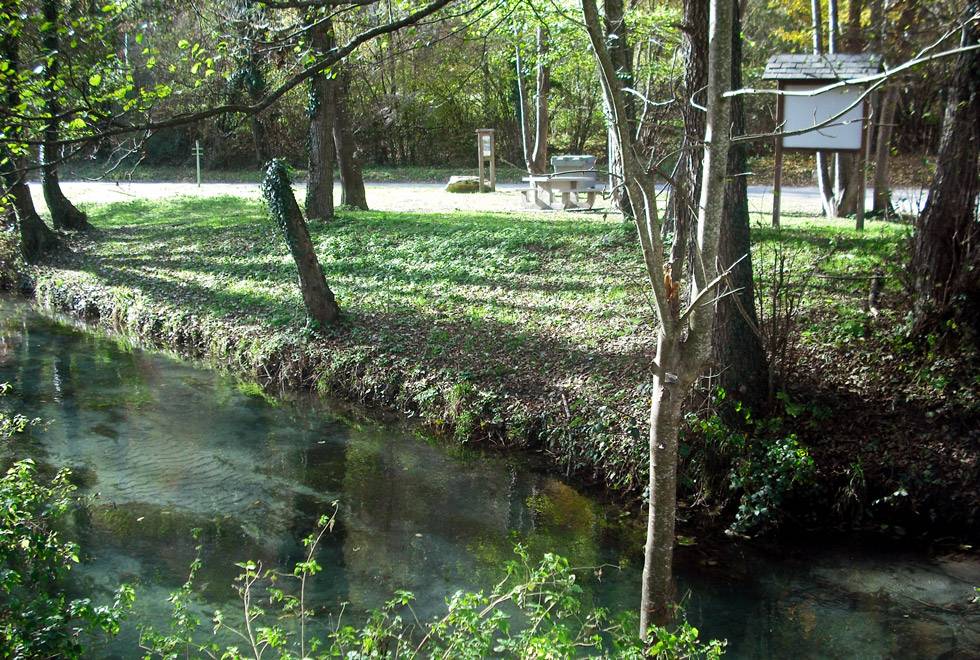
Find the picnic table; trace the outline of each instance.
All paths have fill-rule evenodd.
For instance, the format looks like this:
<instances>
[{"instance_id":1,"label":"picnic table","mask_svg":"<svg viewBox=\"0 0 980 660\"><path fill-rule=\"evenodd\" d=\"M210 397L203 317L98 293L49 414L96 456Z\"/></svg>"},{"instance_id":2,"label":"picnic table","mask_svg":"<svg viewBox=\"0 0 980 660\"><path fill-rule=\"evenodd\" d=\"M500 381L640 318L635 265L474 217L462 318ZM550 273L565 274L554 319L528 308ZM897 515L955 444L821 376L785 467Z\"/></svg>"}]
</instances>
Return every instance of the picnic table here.
<instances>
[{"instance_id":1,"label":"picnic table","mask_svg":"<svg viewBox=\"0 0 980 660\"><path fill-rule=\"evenodd\" d=\"M526 203L529 207L549 210L592 209L596 194L604 192L605 187L594 175L553 174L555 175L535 175L524 177L523 181L529 184L522 192ZM560 207L556 208L556 198L560 200ZM580 197L584 195L584 200Z\"/></svg>"}]
</instances>

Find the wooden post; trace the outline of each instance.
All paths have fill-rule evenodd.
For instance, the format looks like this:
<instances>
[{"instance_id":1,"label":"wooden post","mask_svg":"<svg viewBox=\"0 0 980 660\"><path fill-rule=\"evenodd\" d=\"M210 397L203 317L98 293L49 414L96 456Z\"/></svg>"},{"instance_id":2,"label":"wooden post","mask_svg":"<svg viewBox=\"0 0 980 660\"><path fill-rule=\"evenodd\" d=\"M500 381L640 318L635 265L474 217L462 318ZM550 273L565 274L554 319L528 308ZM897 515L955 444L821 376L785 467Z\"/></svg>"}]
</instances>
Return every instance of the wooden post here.
<instances>
[{"instance_id":1,"label":"wooden post","mask_svg":"<svg viewBox=\"0 0 980 660\"><path fill-rule=\"evenodd\" d=\"M477 129L478 165L479 186L478 189L480 193L485 192L484 187L485 176L488 167L489 173L489 191L495 191L496 176L495 169L495 150L494 129Z\"/></svg>"},{"instance_id":2,"label":"wooden post","mask_svg":"<svg viewBox=\"0 0 980 660\"><path fill-rule=\"evenodd\" d=\"M775 139L774 156L774 178L773 199L772 226L777 229L780 225L781 199L781 183L783 152L782 136L778 134ZM776 121L777 133L781 133L784 121L783 95L777 96L777 108ZM783 86L780 81L777 85L777 89L782 90Z\"/></svg>"},{"instance_id":3,"label":"wooden post","mask_svg":"<svg viewBox=\"0 0 980 660\"><path fill-rule=\"evenodd\" d=\"M495 191L496 178L495 165L495 138L494 133L492 130L489 135L490 143L490 153L491 151L489 166L490 190Z\"/></svg>"},{"instance_id":4,"label":"wooden post","mask_svg":"<svg viewBox=\"0 0 980 660\"><path fill-rule=\"evenodd\" d=\"M195 146L193 150L196 160L196 172L197 186L201 188L201 161L202 149L200 145L199 140L195 140Z\"/></svg>"},{"instance_id":5,"label":"wooden post","mask_svg":"<svg viewBox=\"0 0 980 660\"><path fill-rule=\"evenodd\" d=\"M865 213L866 177L866 166L867 160L864 153L860 152L858 156L860 172L858 191L857 193L858 197L856 211L856 230L861 231L864 229Z\"/></svg>"},{"instance_id":6,"label":"wooden post","mask_svg":"<svg viewBox=\"0 0 980 660\"><path fill-rule=\"evenodd\" d=\"M873 106L865 99L864 106L864 116L862 126L862 145L857 157L859 162L855 165L859 168L860 175L859 178L858 197L858 201L856 209L856 231L863 231L865 219L865 204L867 169L867 165L870 159L871 137L870 130L874 123L869 116L869 109Z\"/></svg>"},{"instance_id":7,"label":"wooden post","mask_svg":"<svg viewBox=\"0 0 980 660\"><path fill-rule=\"evenodd\" d=\"M484 193L484 161L482 149L482 133L477 130L478 158L478 193Z\"/></svg>"}]
</instances>

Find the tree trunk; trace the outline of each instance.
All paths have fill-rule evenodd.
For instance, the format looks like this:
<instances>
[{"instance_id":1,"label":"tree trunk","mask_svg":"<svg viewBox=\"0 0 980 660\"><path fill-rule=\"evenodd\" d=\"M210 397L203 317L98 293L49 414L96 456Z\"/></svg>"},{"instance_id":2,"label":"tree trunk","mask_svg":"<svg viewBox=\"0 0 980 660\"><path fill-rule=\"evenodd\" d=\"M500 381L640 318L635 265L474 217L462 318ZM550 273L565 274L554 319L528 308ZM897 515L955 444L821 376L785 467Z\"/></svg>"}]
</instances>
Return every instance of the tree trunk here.
<instances>
[{"instance_id":1,"label":"tree trunk","mask_svg":"<svg viewBox=\"0 0 980 660\"><path fill-rule=\"evenodd\" d=\"M837 0L827 0L828 10L827 52L833 54L838 52L839 19L838 18L838 4Z\"/></svg>"},{"instance_id":2,"label":"tree trunk","mask_svg":"<svg viewBox=\"0 0 980 660\"><path fill-rule=\"evenodd\" d=\"M824 215L828 217L834 217L838 215L831 176L829 155L823 152L816 152L816 176L819 194ZM811 0L812 36L812 46L814 54L823 54L823 33L821 0Z\"/></svg>"},{"instance_id":3,"label":"tree trunk","mask_svg":"<svg viewBox=\"0 0 980 660\"><path fill-rule=\"evenodd\" d=\"M645 638L650 625L666 623L670 616L669 604L672 598L672 565L676 508L676 473L678 432L681 422L681 407L683 398L709 356L716 308L700 299L702 293L710 295L715 282L731 139L731 102L722 95L732 88L732 49L733 19L735 0L711 0L708 43L708 77L705 97L707 110L705 128L701 191L696 239L701 260L692 265L693 278L686 339L681 315L672 309L668 318L662 320L651 407L649 507L640 618L641 635Z\"/></svg>"},{"instance_id":4,"label":"tree trunk","mask_svg":"<svg viewBox=\"0 0 980 660\"><path fill-rule=\"evenodd\" d=\"M536 33L536 78L533 108L533 120L527 97L519 45L516 50L515 64L517 76L518 94L518 108L521 131L522 152L528 173L535 175L542 175L548 172L549 103L551 84L551 74L549 60L549 44L547 31L544 26L538 26Z\"/></svg>"},{"instance_id":5,"label":"tree trunk","mask_svg":"<svg viewBox=\"0 0 980 660\"><path fill-rule=\"evenodd\" d=\"M266 128L262 118L262 113L253 113L248 116L253 139L253 145L258 163L262 167L272 159L272 151L269 144ZM258 102L263 98L265 91L265 81L257 53L251 53L248 62L248 76L250 80L247 84L248 95L252 103Z\"/></svg>"},{"instance_id":6,"label":"tree trunk","mask_svg":"<svg viewBox=\"0 0 980 660\"><path fill-rule=\"evenodd\" d=\"M21 160L15 160L13 168L4 174L4 178L12 199L12 204L19 228L21 253L27 263L36 263L43 253L54 248L59 244L56 234L46 226L36 211L24 172L26 164Z\"/></svg>"},{"instance_id":7,"label":"tree trunk","mask_svg":"<svg viewBox=\"0 0 980 660\"><path fill-rule=\"evenodd\" d=\"M622 87L633 87L632 59L633 55L625 18L625 0L605 0L604 7L606 32L609 38L609 54L617 77ZM624 183L625 169L621 150L623 146L612 132L607 134L608 154L608 164L610 175L612 203L628 218L633 217L633 208ZM633 131L635 116L635 103L632 95L627 94L624 99L623 106L626 115L625 120ZM607 106L607 113L612 109Z\"/></svg>"},{"instance_id":8,"label":"tree trunk","mask_svg":"<svg viewBox=\"0 0 980 660\"><path fill-rule=\"evenodd\" d=\"M263 183L263 193L271 214L282 229L298 271L300 291L309 317L317 323L321 329L333 324L339 318L339 310L333 294L326 282L312 243L306 222L295 199L284 163L278 160L269 161Z\"/></svg>"},{"instance_id":9,"label":"tree trunk","mask_svg":"<svg viewBox=\"0 0 980 660\"><path fill-rule=\"evenodd\" d=\"M709 356L715 305L705 304L717 285L717 261L730 135L730 104L722 94L731 88L732 0L711 0L709 25L708 78L705 99L707 114L704 142L703 175L696 237L699 259L693 264L688 309L681 313L680 282L673 282L665 258L656 198L657 182L635 150L636 142L627 113L623 84L610 52L610 40L601 27L595 0L582 0L582 12L605 100L612 135L623 159L624 182L634 213L633 220L642 251L646 273L659 322L657 355L654 366L649 439L649 507L640 614L641 636L646 639L650 625L668 620L673 590L672 566L675 516L677 444L683 398Z\"/></svg>"},{"instance_id":10,"label":"tree trunk","mask_svg":"<svg viewBox=\"0 0 980 660\"><path fill-rule=\"evenodd\" d=\"M864 158L861 152L855 153L835 153L835 188L834 192L837 203L839 216L857 215L859 199L862 188L860 178L864 173ZM845 47L849 52L860 53L863 49L860 28L860 15L862 8L862 0L850 0L848 7L848 21L846 37L844 41ZM830 20L829 31L832 35L831 53L838 52L838 41L839 28L837 0L829 0Z\"/></svg>"},{"instance_id":11,"label":"tree trunk","mask_svg":"<svg viewBox=\"0 0 980 660\"><path fill-rule=\"evenodd\" d=\"M857 205L857 189L855 185L858 167L858 154L846 153L836 153L834 159L834 193L837 203L839 216L848 216L856 213Z\"/></svg>"},{"instance_id":12,"label":"tree trunk","mask_svg":"<svg viewBox=\"0 0 980 660\"><path fill-rule=\"evenodd\" d=\"M41 147L40 155L42 163L41 175L43 195L55 228L73 230L85 230L91 228L87 220L87 216L73 205L65 196L60 187L58 175L58 156L59 125L60 121L57 117L60 111L56 82L58 78L61 54L59 48L59 0L43 0L43 12L46 28L42 32L42 42L47 58L44 68L45 88L45 104L47 113L51 117L44 130L45 144Z\"/></svg>"},{"instance_id":13,"label":"tree trunk","mask_svg":"<svg viewBox=\"0 0 980 660\"><path fill-rule=\"evenodd\" d=\"M334 128L333 132L342 186L342 194L341 203L346 206L363 210L368 210L361 165L357 157L353 131L351 126L347 102L349 86L349 73L345 68L341 68L335 86Z\"/></svg>"},{"instance_id":14,"label":"tree trunk","mask_svg":"<svg viewBox=\"0 0 980 660\"><path fill-rule=\"evenodd\" d=\"M670 227L675 237L671 252L672 278L679 282L684 274L678 269L683 260L680 252L688 249L690 231L697 218L697 206L700 195L700 186L705 119L704 112L694 106L693 100L702 94L707 83L708 17L708 0L684 0L683 41L685 68L684 84L682 94L684 101L681 110L684 127L684 143L676 171L675 182L665 212L665 227Z\"/></svg>"},{"instance_id":15,"label":"tree trunk","mask_svg":"<svg viewBox=\"0 0 980 660\"><path fill-rule=\"evenodd\" d=\"M760 413L767 404L769 375L766 357L758 330L758 321L756 313L746 178L744 174L748 169L745 145L736 142L730 147L728 159L728 180L725 189L725 209L722 217L719 259L722 268L728 268L737 262L728 278L726 290L728 294L718 302L713 342L717 362L720 369L719 384L730 396L745 404L755 413ZM742 85L742 48L740 11L735 9L732 26L732 88L739 89ZM745 116L742 96L732 98L732 136L745 134Z\"/></svg>"},{"instance_id":16,"label":"tree trunk","mask_svg":"<svg viewBox=\"0 0 980 660\"><path fill-rule=\"evenodd\" d=\"M861 36L861 16L863 9L863 0L849 0L848 9L848 18L845 47L851 52L855 53L860 52L863 46Z\"/></svg>"},{"instance_id":17,"label":"tree trunk","mask_svg":"<svg viewBox=\"0 0 980 660\"><path fill-rule=\"evenodd\" d=\"M957 56L954 81L949 95L936 169L925 206L917 221L913 249L912 269L915 280L917 326L920 330L929 327L931 319L943 316L958 303L956 294L965 279L970 279L969 267L976 261L977 243L980 238L977 217L977 196L980 191L978 156L980 152L980 50L971 50ZM977 45L980 27L974 22L963 29L962 46ZM967 12L977 12L978 3L973 0L967 3Z\"/></svg>"},{"instance_id":18,"label":"tree trunk","mask_svg":"<svg viewBox=\"0 0 980 660\"><path fill-rule=\"evenodd\" d=\"M549 103L551 84L551 71L549 61L549 46L547 30L542 26L538 26L536 33L537 50L536 57L536 89L534 101L535 113L535 126L533 146L528 163L528 169L533 173L540 174L548 171Z\"/></svg>"},{"instance_id":19,"label":"tree trunk","mask_svg":"<svg viewBox=\"0 0 980 660\"><path fill-rule=\"evenodd\" d=\"M672 565L675 541L678 439L682 416L682 404L687 390L677 377L680 372L680 350L676 337L668 338L661 332L658 338L657 359L658 368L653 376L648 443L650 465L648 515L642 579L640 619L640 632L643 639L647 639L647 632L652 625L664 625L670 622L675 593Z\"/></svg>"},{"instance_id":20,"label":"tree trunk","mask_svg":"<svg viewBox=\"0 0 980 660\"><path fill-rule=\"evenodd\" d=\"M874 179L873 212L886 217L891 212L889 175L890 163L892 130L898 103L899 90L896 84L888 87L880 106L879 120L875 151L875 168Z\"/></svg>"},{"instance_id":21,"label":"tree trunk","mask_svg":"<svg viewBox=\"0 0 980 660\"><path fill-rule=\"evenodd\" d=\"M309 165L306 201L306 215L308 219L324 221L334 217L334 168L335 150L333 134L334 112L335 103L334 96L335 81L328 77L327 73L322 72L311 78L309 91L308 114L310 119L309 134ZM333 47L332 26L328 20L322 19L318 21L318 16L312 12L309 20L313 27L310 34L312 49L318 53L324 53Z\"/></svg>"},{"instance_id":22,"label":"tree trunk","mask_svg":"<svg viewBox=\"0 0 980 660\"><path fill-rule=\"evenodd\" d=\"M57 236L44 223L36 212L26 178L26 161L5 147L0 152L0 161L7 161L0 164L0 172L9 196L9 202L13 208L12 216L17 224L19 232L21 254L28 263L35 263L44 252L58 245ZM0 53L8 65L10 75L8 81L6 100L9 108L15 108L20 105L20 94L17 83L19 67L19 44L16 36L10 30L0 32Z\"/></svg>"}]
</instances>

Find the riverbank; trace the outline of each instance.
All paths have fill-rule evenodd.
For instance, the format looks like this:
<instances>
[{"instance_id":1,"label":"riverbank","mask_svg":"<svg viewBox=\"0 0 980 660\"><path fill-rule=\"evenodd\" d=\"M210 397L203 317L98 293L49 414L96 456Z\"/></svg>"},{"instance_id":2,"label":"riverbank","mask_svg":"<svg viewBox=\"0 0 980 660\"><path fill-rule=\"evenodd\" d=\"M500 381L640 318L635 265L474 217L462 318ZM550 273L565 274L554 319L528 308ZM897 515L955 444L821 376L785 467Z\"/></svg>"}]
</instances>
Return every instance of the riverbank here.
<instances>
[{"instance_id":1,"label":"riverbank","mask_svg":"<svg viewBox=\"0 0 980 660\"><path fill-rule=\"evenodd\" d=\"M629 228L616 219L596 215L344 213L333 223L310 227L326 274L346 314L340 327L320 337L306 330L293 266L278 234L258 203L235 198L179 199L162 202L139 201L87 208L97 231L69 238L69 247L31 273L37 303L280 388L312 390L402 412L457 440L540 450L559 471L638 503L645 480L645 424L653 341L652 317L645 302L640 260ZM895 360L903 309L900 253L906 227L875 221L859 236L844 222L795 217L781 233L758 225L752 234L763 299L772 296L774 264L785 257L801 276L782 284L800 296L777 435L795 437L814 460L815 472L783 505L797 529L837 527L971 538L977 535L977 475L976 386L961 388L956 364ZM685 518L710 519L716 527L730 524L733 493L721 489L704 502L694 467L688 464ZM879 317L863 313L868 273L878 266L888 271ZM691 455L703 455L710 441L694 422L684 441Z\"/></svg>"},{"instance_id":2,"label":"riverbank","mask_svg":"<svg viewBox=\"0 0 980 660\"><path fill-rule=\"evenodd\" d=\"M235 580L240 562L254 561L281 574L291 573L296 556L305 557L302 541L325 511L336 511L336 526L322 538L318 558L323 571L307 584L307 602L317 615L308 622L315 635L334 629L340 612L348 625L360 625L368 612L407 590L415 595L411 612L423 622L444 614L446 597L459 591L488 590L500 582L516 541L523 543L531 562L556 550L574 567L602 567L575 571L582 605L629 613L638 604L643 540L642 520L595 501L520 452L493 452L430 440L399 418L380 421L374 411L327 398L305 395L269 396L249 381L177 360L55 314L0 296L0 382L10 382L3 408L46 422L10 443L36 460L39 473L70 467L80 498L67 538L81 543L68 578L95 603L112 603L121 580L135 588L135 608L109 646L86 646L87 657L130 657L136 653L141 625L167 631L172 617L171 593L185 583L189 564L199 559L191 612L204 623L197 639L210 639L213 611L221 608L230 622L242 607ZM745 542L685 537L674 558L679 592L701 639L726 639L732 657L781 657L805 647L809 654L829 657L962 656L979 643L980 625L972 587L980 582L977 554L947 547L919 552L892 544L805 542ZM281 627L291 621L270 613Z\"/></svg>"}]
</instances>

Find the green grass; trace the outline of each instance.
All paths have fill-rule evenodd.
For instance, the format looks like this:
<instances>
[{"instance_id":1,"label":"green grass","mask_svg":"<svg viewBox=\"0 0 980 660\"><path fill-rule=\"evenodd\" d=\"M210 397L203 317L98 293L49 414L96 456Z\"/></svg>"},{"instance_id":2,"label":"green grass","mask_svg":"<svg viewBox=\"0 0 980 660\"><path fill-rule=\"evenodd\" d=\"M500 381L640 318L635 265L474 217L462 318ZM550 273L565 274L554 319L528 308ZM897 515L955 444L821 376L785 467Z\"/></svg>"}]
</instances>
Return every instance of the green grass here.
<instances>
[{"instance_id":1,"label":"green grass","mask_svg":"<svg viewBox=\"0 0 980 660\"><path fill-rule=\"evenodd\" d=\"M650 361L655 348L654 318L647 301L642 262L632 228L613 216L569 214L415 213L343 212L334 222L309 226L324 272L344 311L344 324L325 339L326 352L341 369L360 374L375 368L387 371L385 377L361 377L361 387L384 391L395 386L424 419L437 425L450 418L460 437L503 426L518 436L536 427L552 451L578 469L595 469L609 484L630 489L640 480ZM151 309L169 310L226 328L225 336L283 337L302 343L306 321L294 267L283 239L259 202L230 198L177 198L164 202L137 201L85 208L98 231L76 238L72 251L59 253L39 272L42 288L70 290L65 306L79 309L78 299L96 291ZM867 294L867 280L853 279L888 261L903 242L907 227L872 220L862 235L851 229L851 222L787 216L782 231L763 227L761 216L754 231L756 264L761 286L767 287L774 257L789 254L797 272L819 260L822 275L808 288L807 303L829 312L813 322L829 329L856 309ZM128 302L112 313L126 315Z\"/></svg>"},{"instance_id":2,"label":"green grass","mask_svg":"<svg viewBox=\"0 0 980 660\"><path fill-rule=\"evenodd\" d=\"M638 322L649 318L638 251L629 228L616 218L555 214L342 212L334 222L309 225L327 280L351 314L416 314L513 326L529 332L591 343L632 334ZM240 318L271 318L278 324L299 322L303 316L288 250L261 203L232 197L202 199L180 198L164 202L134 201L87 208L101 235L88 245L81 269L119 283L129 282L151 295L169 298L179 292L183 302L200 310ZM852 229L848 220L830 221L805 217L785 218L782 230L773 230L757 221L753 233L757 269L771 261L778 245L799 268L821 260L820 271L830 276L862 275L894 256L908 230L904 225L871 221L863 234ZM816 287L833 298L858 292L867 285L826 278Z\"/></svg>"},{"instance_id":3,"label":"green grass","mask_svg":"<svg viewBox=\"0 0 980 660\"><path fill-rule=\"evenodd\" d=\"M625 334L645 315L639 288L629 284L638 274L634 250L620 222L549 215L362 213L344 213L332 223L309 225L328 282L351 317L402 315L508 327L514 330L589 344ZM87 209L103 234L90 244L78 265L83 273L117 285L133 286L162 301L180 299L182 306L244 321L259 319L275 325L302 324L304 317L293 265L283 240L260 203L229 197L213 199L182 199L161 203L137 201Z\"/></svg>"},{"instance_id":4,"label":"green grass","mask_svg":"<svg viewBox=\"0 0 980 660\"><path fill-rule=\"evenodd\" d=\"M602 359L643 364L651 349L654 320L647 302L640 257L631 229L613 217L550 214L436 214L346 212L330 223L309 226L327 279L346 314L353 333L372 340L378 350L409 354L415 359L460 366L477 380L494 379L504 372L523 372L529 380L553 385L573 378ZM206 199L179 198L164 202L135 201L87 208L99 233L77 256L66 258L61 267L101 285L137 290L151 302L176 304L182 309L251 326L299 329L306 321L287 246L260 203L227 197ZM754 230L756 270L764 287L777 255L785 255L796 274L820 261L821 276L811 281L808 301L826 305L860 306L868 281L859 278L894 255L907 229L900 225L872 221L863 235L852 230L849 222L788 217L780 231L758 225Z\"/></svg>"}]
</instances>

